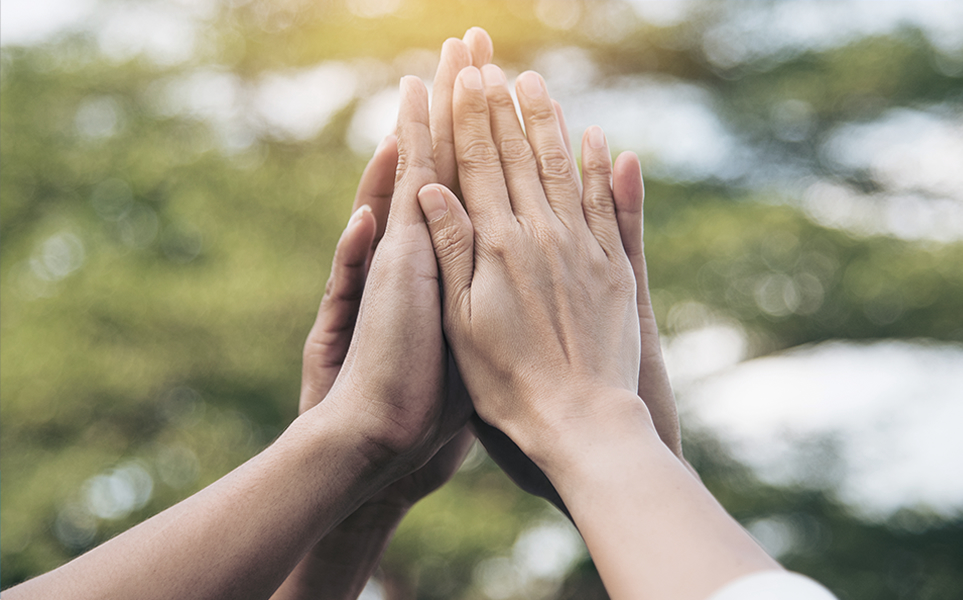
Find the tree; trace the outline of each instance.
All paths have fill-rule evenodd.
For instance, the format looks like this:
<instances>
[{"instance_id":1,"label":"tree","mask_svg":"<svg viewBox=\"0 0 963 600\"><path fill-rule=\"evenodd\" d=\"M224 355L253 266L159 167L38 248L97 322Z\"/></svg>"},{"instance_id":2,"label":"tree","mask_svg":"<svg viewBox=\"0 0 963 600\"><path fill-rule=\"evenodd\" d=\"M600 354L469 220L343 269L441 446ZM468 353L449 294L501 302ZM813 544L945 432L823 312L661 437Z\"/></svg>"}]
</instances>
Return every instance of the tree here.
<instances>
[{"instance_id":1,"label":"tree","mask_svg":"<svg viewBox=\"0 0 963 600\"><path fill-rule=\"evenodd\" d=\"M107 57L91 32L69 33L46 45L2 48L0 259L0 345L3 587L51 568L211 482L267 444L295 415L302 341L312 321L333 249L364 161L349 148L350 128L361 103L411 68L432 72L423 55L472 25L486 26L495 40L498 63L524 69L549 48L578 47L590 58L597 87L616 89L631 77L670 77L709 91L725 122L753 160L740 174L691 180L647 177L646 238L658 316L671 336L686 324L667 325L670 308L689 301L746 331L755 355L829 339L925 338L963 341L963 244L852 233L813 219L791 182L820 180L879 201L893 184L879 173L833 159L824 148L849 124L881 119L895 109L959 111L963 98L951 57L916 28L818 48L765 47L725 48L718 32L775 5L696 5L687 20L659 27L643 20L623 1L410 0L381 15L393 2L289 1L224 3L195 23L200 38L189 61L161 65L146 55ZM689 432L688 451L712 489L740 521L784 528L798 540L782 558L788 566L823 580L843 598L957 598L963 589L960 520L903 512L884 523L866 522L835 500L832 490L781 489L762 484L704 432ZM396 598L481 598L479 564L509 553L518 536L552 517L547 505L520 492L488 461L481 459L412 513L386 557L381 578ZM270 74L288 74L327 61L343 61L359 77L354 100L345 103L316 135L300 140L257 121L256 92ZM587 558L562 581L529 577L513 591L541 597L605 597ZM203 103L218 94L234 94L237 115L184 102L193 92Z\"/></svg>"}]
</instances>

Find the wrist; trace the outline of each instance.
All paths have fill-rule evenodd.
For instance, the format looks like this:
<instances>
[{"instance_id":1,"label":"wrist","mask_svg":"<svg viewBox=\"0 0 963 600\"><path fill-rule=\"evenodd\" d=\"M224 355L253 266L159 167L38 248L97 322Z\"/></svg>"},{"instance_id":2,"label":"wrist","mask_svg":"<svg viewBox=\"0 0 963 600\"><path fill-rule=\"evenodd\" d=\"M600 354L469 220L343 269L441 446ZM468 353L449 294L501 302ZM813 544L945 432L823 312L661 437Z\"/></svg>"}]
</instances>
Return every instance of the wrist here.
<instances>
[{"instance_id":1,"label":"wrist","mask_svg":"<svg viewBox=\"0 0 963 600\"><path fill-rule=\"evenodd\" d=\"M573 406L579 410L561 415L549 415L518 433L519 446L545 473L557 488L562 481L558 479L579 473L585 468L592 469L624 452L627 447L659 449L663 446L646 405L635 393L619 388L594 388L587 391L574 390L547 400L547 404Z\"/></svg>"},{"instance_id":2,"label":"wrist","mask_svg":"<svg viewBox=\"0 0 963 600\"><path fill-rule=\"evenodd\" d=\"M340 458L337 473L352 490L353 502L345 515L351 514L400 476L395 472L399 471L397 456L381 447L369 436L360 418L342 409L339 403L325 401L300 415L285 432L275 445L293 445L303 450L309 468L316 461L324 460L334 451ZM331 473L321 464L317 464L319 472Z\"/></svg>"}]
</instances>

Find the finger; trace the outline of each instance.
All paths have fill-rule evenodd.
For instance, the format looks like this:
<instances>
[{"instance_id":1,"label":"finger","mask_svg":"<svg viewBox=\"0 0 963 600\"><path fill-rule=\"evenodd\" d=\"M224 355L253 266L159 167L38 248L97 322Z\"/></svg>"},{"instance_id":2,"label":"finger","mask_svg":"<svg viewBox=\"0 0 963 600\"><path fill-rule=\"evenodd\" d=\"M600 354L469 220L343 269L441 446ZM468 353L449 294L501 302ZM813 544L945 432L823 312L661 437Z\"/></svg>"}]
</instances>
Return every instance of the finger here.
<instances>
[{"instance_id":1,"label":"finger","mask_svg":"<svg viewBox=\"0 0 963 600\"><path fill-rule=\"evenodd\" d=\"M354 212L337 244L330 274L314 325L305 344L303 366L302 389L299 412L302 413L320 402L331 388L339 372L349 348L365 284L373 240L377 227L371 208L365 205Z\"/></svg>"},{"instance_id":2,"label":"finger","mask_svg":"<svg viewBox=\"0 0 963 600\"><path fill-rule=\"evenodd\" d=\"M570 159L573 172L577 173L578 169L573 147L570 136L570 133L565 119L563 110L560 103L553 99L552 101L559 124L564 144ZM581 186L579 191L581 194Z\"/></svg>"},{"instance_id":3,"label":"finger","mask_svg":"<svg viewBox=\"0 0 963 600\"><path fill-rule=\"evenodd\" d=\"M619 230L623 246L632 266L637 284L637 295L641 340L639 395L645 401L660 439L678 456L682 459L682 448L677 406L665 366L657 325L651 303L648 285L643 240L643 215L644 185L638 158L633 152L624 152L616 159L613 171L613 193Z\"/></svg>"},{"instance_id":4,"label":"finger","mask_svg":"<svg viewBox=\"0 0 963 600\"><path fill-rule=\"evenodd\" d=\"M400 84L401 94L398 121L398 164L395 178L394 193L386 231L390 231L395 227L423 224L423 217L417 205L417 193L423 186L436 180L429 121L428 96L425 86L419 78L412 76L403 77Z\"/></svg>"},{"instance_id":5,"label":"finger","mask_svg":"<svg viewBox=\"0 0 963 600\"><path fill-rule=\"evenodd\" d=\"M455 79L461 70L473 62L467 43L452 37L443 44L440 60L433 84L430 117L433 151L438 181L457 192L457 167L455 159L452 120L452 96Z\"/></svg>"},{"instance_id":6,"label":"finger","mask_svg":"<svg viewBox=\"0 0 963 600\"><path fill-rule=\"evenodd\" d=\"M470 288L474 269L474 233L472 223L464 209L452 192L443 186L435 184L423 187L418 194L419 203L430 234L438 265L442 291L443 311L447 321L455 316L468 314Z\"/></svg>"},{"instance_id":7,"label":"finger","mask_svg":"<svg viewBox=\"0 0 963 600\"><path fill-rule=\"evenodd\" d=\"M362 174L352 209L353 213L366 204L370 209L377 227L371 247L376 247L383 235L394 187L394 180L398 159L397 138L392 134L383 139Z\"/></svg>"},{"instance_id":8,"label":"finger","mask_svg":"<svg viewBox=\"0 0 963 600\"><path fill-rule=\"evenodd\" d=\"M464 40L471 53L472 65L479 69L486 64L490 63L493 55L493 44L488 32L479 27L472 27L465 33Z\"/></svg>"},{"instance_id":9,"label":"finger","mask_svg":"<svg viewBox=\"0 0 963 600\"><path fill-rule=\"evenodd\" d=\"M534 154L517 118L514 101L509 90L505 76L501 69L494 64L484 65L481 71L483 76L490 120L492 137L498 152L513 212L517 215L522 214L545 217L550 215L554 220L554 214L548 204L541 182Z\"/></svg>"},{"instance_id":10,"label":"finger","mask_svg":"<svg viewBox=\"0 0 963 600\"><path fill-rule=\"evenodd\" d=\"M527 136L536 158L540 177L548 202L561 221L573 231L585 227L582 212L578 178L563 140L556 112L541 76L529 70L518 77L516 87Z\"/></svg>"},{"instance_id":11,"label":"finger","mask_svg":"<svg viewBox=\"0 0 963 600\"><path fill-rule=\"evenodd\" d=\"M612 165L611 156L602 130L597 126L591 126L584 134L582 144L583 184L582 207L586 222L599 244L608 256L624 254L617 220L612 188Z\"/></svg>"},{"instance_id":12,"label":"finger","mask_svg":"<svg viewBox=\"0 0 963 600\"><path fill-rule=\"evenodd\" d=\"M639 158L633 152L624 152L616 159L613 171L613 193L619 230L623 246L635 269L637 263L643 262L643 211L644 187Z\"/></svg>"},{"instance_id":13,"label":"finger","mask_svg":"<svg viewBox=\"0 0 963 600\"><path fill-rule=\"evenodd\" d=\"M492 139L488 106L479 69L468 66L460 72L455 85L453 107L455 150L461 188L468 212L476 228L482 233L495 224L510 218L514 220L498 152Z\"/></svg>"}]
</instances>

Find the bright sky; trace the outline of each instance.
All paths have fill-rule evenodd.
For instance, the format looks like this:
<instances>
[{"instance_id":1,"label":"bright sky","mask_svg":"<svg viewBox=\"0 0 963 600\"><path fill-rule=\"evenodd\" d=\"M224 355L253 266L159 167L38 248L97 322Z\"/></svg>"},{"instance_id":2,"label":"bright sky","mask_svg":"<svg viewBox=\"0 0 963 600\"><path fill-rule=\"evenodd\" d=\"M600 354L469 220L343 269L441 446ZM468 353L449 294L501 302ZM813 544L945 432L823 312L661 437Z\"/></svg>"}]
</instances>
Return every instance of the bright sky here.
<instances>
[{"instance_id":1,"label":"bright sky","mask_svg":"<svg viewBox=\"0 0 963 600\"><path fill-rule=\"evenodd\" d=\"M870 517L885 517L902 506L926 508L948 517L963 512L963 437L958 432L963 419L963 346L907 341L890 341L867 344L832 342L738 364L690 384L682 395L687 424L707 426L728 442L738 458L772 482L810 485L837 484L840 497Z\"/></svg>"}]
</instances>

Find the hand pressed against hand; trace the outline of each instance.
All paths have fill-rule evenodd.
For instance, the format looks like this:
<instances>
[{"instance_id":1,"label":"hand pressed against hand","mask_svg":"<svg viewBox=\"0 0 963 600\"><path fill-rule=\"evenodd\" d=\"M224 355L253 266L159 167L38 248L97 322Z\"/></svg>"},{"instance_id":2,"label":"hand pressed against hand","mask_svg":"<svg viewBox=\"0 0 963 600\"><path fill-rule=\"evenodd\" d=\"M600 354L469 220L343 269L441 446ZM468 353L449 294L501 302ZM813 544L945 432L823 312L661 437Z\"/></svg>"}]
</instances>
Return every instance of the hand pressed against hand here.
<instances>
[{"instance_id":1,"label":"hand pressed against hand","mask_svg":"<svg viewBox=\"0 0 963 600\"><path fill-rule=\"evenodd\" d=\"M624 248L634 271L637 288L637 299L641 338L641 355L638 394L645 402L661 440L683 461L679 421L674 397L665 367L656 323L650 299L642 242L644 190L639 161L633 152L623 152L615 162L612 179L612 190L616 208L616 216ZM568 511L555 488L539 467L528 458L508 436L476 416L471 421L473 430L494 461L525 491L547 499L567 515ZM562 108L557 102L553 101L565 145L574 166L575 161Z\"/></svg>"},{"instance_id":2,"label":"hand pressed against hand","mask_svg":"<svg viewBox=\"0 0 963 600\"><path fill-rule=\"evenodd\" d=\"M384 233L394 188L394 177L398 158L396 137L390 135L379 147L363 175L353 207L354 213L338 243L331 273L315 324L305 345L300 412L304 412L319 403L332 387L346 357L353 333L372 256ZM433 154L439 167L436 171L437 181L453 186L456 178L452 143L451 92L457 72L471 64L485 64L490 60L492 52L491 40L483 30L474 27L467 32L464 40L450 39L444 43L434 83L434 100L430 114ZM437 488L454 473L471 441L471 433L464 431L458 433L425 467L390 486L374 500L387 502L412 503ZM456 371L451 368L447 385L448 403L458 405L470 402Z\"/></svg>"},{"instance_id":3,"label":"hand pressed against hand","mask_svg":"<svg viewBox=\"0 0 963 600\"><path fill-rule=\"evenodd\" d=\"M383 141L363 173L353 207L353 214L337 245L330 275L315 323L305 344L299 413L304 413L323 401L338 378L350 347L372 258L384 234L394 192L398 154L397 139L392 134ZM375 568L396 526L409 507L447 481L457 470L473 438L467 428L463 427L425 463L378 492L314 546L275 594L276 600L291 600L310 597L355 598ZM465 41L449 40L443 49L435 81L435 96L447 94L448 100L432 107L431 118L441 133L451 138L451 87L459 70L472 62L472 54L485 63L491 58L491 44L485 32L469 30ZM451 406L468 406L468 396L449 357L446 403ZM441 181L451 184L454 180L454 163L452 159L446 175L438 175ZM443 148L433 138L433 147ZM353 568L345 569L346 560Z\"/></svg>"},{"instance_id":4,"label":"hand pressed against hand","mask_svg":"<svg viewBox=\"0 0 963 600\"><path fill-rule=\"evenodd\" d=\"M504 431L539 464L537 437L556 431L569 422L622 408L590 402L597 389L638 390L639 324L632 267L622 246L611 187L611 161L601 130L590 128L583 143L584 189L580 195L577 173L566 149L556 111L538 74L526 73L519 77L517 89L527 134L519 125L503 74L495 66L485 66L485 82L475 67L461 71L454 93L455 147L467 214L449 191L439 186L426 186L419 198L430 228L442 276L446 332L480 417ZM645 407L636 399L632 411Z\"/></svg>"},{"instance_id":5,"label":"hand pressed against hand","mask_svg":"<svg viewBox=\"0 0 963 600\"><path fill-rule=\"evenodd\" d=\"M419 79L409 77L402 80L398 128L398 164L385 232L373 256L350 347L326 403L349 417L368 438L370 443L365 450L374 453L378 460L387 459L398 467L400 476L422 465L463 426L470 412L470 403L449 404L445 397L447 355L439 317L440 301L436 283L437 269L428 233L417 206L416 194L419 188L436 179L428 123L427 93Z\"/></svg>"}]
</instances>

